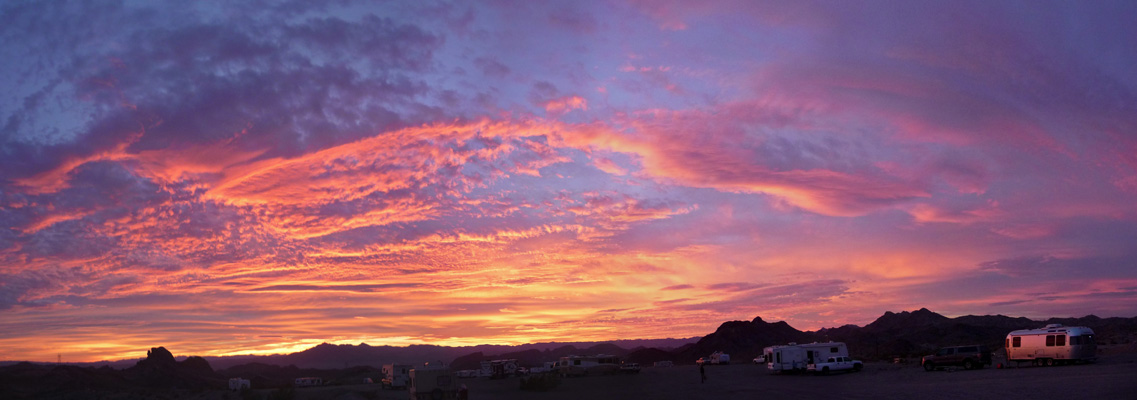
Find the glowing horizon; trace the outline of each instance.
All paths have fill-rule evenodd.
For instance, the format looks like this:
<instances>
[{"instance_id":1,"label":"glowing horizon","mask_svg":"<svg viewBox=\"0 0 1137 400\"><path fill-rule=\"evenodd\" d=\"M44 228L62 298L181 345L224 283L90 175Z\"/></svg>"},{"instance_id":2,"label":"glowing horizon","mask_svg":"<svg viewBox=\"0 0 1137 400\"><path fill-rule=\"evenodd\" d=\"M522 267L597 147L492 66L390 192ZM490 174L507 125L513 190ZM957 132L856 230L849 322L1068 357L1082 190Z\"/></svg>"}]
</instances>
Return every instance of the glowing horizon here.
<instances>
[{"instance_id":1,"label":"glowing horizon","mask_svg":"<svg viewBox=\"0 0 1137 400\"><path fill-rule=\"evenodd\" d=\"M770 3L648 0L518 4L425 2L235 5L164 3L122 4L17 3L0 5L0 73L0 222L0 360L81 361L129 358L160 345L179 355L269 354L331 343L467 345L696 337L729 320L785 321L801 331L870 322L882 314L926 308L948 316L998 314L1030 317L1137 316L1137 91L1134 3Z\"/></svg>"}]
</instances>

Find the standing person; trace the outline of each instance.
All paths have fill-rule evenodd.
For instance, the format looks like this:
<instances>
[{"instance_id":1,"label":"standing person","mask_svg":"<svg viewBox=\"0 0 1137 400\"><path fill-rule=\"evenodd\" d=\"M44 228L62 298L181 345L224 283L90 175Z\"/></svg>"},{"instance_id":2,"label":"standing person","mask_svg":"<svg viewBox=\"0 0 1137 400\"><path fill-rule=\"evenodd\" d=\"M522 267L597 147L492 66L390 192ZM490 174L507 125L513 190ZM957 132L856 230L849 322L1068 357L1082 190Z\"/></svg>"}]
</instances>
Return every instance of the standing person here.
<instances>
[{"instance_id":1,"label":"standing person","mask_svg":"<svg viewBox=\"0 0 1137 400\"><path fill-rule=\"evenodd\" d=\"M459 389L458 392L458 399L461 400L467 400L468 398L468 389L466 385L462 384Z\"/></svg>"},{"instance_id":2,"label":"standing person","mask_svg":"<svg viewBox=\"0 0 1137 400\"><path fill-rule=\"evenodd\" d=\"M701 379L701 383L705 383L705 382L707 378L706 376L704 364L700 364L699 370L700 370Z\"/></svg>"}]
</instances>

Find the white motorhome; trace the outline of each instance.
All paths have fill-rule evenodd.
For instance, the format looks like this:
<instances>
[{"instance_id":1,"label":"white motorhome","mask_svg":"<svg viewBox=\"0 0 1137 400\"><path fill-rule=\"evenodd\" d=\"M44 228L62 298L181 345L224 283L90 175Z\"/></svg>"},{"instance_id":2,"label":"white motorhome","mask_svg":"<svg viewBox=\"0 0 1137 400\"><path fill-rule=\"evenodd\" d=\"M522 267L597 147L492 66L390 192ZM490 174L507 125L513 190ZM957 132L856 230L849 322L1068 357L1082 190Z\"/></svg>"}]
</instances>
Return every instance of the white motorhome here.
<instances>
[{"instance_id":1,"label":"white motorhome","mask_svg":"<svg viewBox=\"0 0 1137 400\"><path fill-rule=\"evenodd\" d=\"M563 376L570 376L612 374L618 372L621 363L619 357L612 355L605 355L604 354L591 356L578 356L574 355L565 357L561 357L556 366L558 372Z\"/></svg>"},{"instance_id":2,"label":"white motorhome","mask_svg":"<svg viewBox=\"0 0 1137 400\"><path fill-rule=\"evenodd\" d=\"M1085 327L1065 327L1059 324L1051 324L1039 329L1013 331L1008 334L1005 341L1006 352L1008 361L1021 362L1029 361L1034 365L1050 365L1092 361L1096 359L1096 343L1092 329Z\"/></svg>"},{"instance_id":3,"label":"white motorhome","mask_svg":"<svg viewBox=\"0 0 1137 400\"><path fill-rule=\"evenodd\" d=\"M395 364L385 364L382 368L382 374L383 376L381 380L382 386L386 388L406 388L409 382L409 372L412 367L411 365Z\"/></svg>"},{"instance_id":4,"label":"white motorhome","mask_svg":"<svg viewBox=\"0 0 1137 400\"><path fill-rule=\"evenodd\" d=\"M777 373L784 372L801 372L806 370L809 364L825 360L831 357L848 357L849 355L846 344L842 342L828 342L824 343L815 343L803 344L791 343L784 345L767 347L763 349L763 354L769 370Z\"/></svg>"}]
</instances>

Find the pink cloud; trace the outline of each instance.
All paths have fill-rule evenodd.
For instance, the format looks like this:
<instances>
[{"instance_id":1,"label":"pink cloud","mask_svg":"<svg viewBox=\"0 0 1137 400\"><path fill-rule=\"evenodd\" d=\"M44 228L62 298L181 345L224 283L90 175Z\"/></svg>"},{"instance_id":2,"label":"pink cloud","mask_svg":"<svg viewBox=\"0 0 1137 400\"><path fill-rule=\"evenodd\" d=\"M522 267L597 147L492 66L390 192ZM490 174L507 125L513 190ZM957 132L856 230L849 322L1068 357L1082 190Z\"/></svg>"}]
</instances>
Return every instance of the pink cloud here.
<instances>
[{"instance_id":1,"label":"pink cloud","mask_svg":"<svg viewBox=\"0 0 1137 400\"><path fill-rule=\"evenodd\" d=\"M570 96L548 101L544 107L546 111L551 114L560 114L574 110L588 110L588 104L586 99L578 96Z\"/></svg>"}]
</instances>

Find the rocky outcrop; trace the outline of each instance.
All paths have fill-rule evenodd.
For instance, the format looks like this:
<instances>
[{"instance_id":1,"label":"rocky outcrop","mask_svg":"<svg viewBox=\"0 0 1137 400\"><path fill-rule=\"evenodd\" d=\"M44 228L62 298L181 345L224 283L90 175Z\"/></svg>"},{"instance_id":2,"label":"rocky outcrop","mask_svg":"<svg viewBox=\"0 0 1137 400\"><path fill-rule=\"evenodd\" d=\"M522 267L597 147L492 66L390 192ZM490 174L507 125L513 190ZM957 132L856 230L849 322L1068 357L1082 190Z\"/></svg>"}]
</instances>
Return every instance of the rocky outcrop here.
<instances>
[{"instance_id":1,"label":"rocky outcrop","mask_svg":"<svg viewBox=\"0 0 1137 400\"><path fill-rule=\"evenodd\" d=\"M180 362L164 347L156 347L149 350L145 359L141 360L134 366L123 371L127 378L139 386L181 389L196 389L219 388L223 387L222 378L216 374L205 359L200 357L190 357Z\"/></svg>"}]
</instances>

